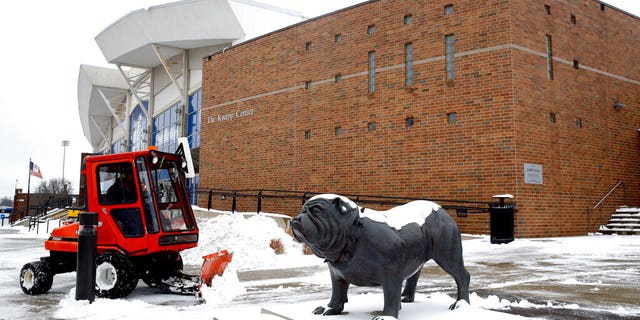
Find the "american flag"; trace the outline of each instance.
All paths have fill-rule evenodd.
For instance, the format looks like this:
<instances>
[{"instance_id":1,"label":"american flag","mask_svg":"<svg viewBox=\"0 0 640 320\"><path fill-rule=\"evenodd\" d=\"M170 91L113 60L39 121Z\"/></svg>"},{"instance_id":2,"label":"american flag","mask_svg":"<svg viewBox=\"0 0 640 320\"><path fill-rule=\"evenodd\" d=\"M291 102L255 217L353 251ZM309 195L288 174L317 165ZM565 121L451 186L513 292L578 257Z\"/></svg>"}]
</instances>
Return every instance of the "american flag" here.
<instances>
[{"instance_id":1,"label":"american flag","mask_svg":"<svg viewBox=\"0 0 640 320\"><path fill-rule=\"evenodd\" d=\"M31 161L30 162L30 169L29 173L30 175L35 176L41 179L42 179L42 175L39 167Z\"/></svg>"}]
</instances>

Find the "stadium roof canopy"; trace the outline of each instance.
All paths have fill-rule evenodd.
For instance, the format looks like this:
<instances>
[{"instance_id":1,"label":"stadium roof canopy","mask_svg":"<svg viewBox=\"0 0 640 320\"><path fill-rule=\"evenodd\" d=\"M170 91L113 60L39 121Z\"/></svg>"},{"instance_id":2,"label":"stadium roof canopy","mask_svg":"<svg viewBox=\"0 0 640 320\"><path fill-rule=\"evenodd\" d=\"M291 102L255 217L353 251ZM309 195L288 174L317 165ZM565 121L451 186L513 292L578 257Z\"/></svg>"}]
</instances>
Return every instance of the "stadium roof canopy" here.
<instances>
[{"instance_id":1,"label":"stadium roof canopy","mask_svg":"<svg viewBox=\"0 0 640 320\"><path fill-rule=\"evenodd\" d=\"M96 36L95 40L108 62L113 64L147 68L158 66L161 62L154 52L153 45L161 45L165 48L174 47L177 55L184 50L230 43L244 37L244 32L241 25L227 0L190 0L156 6L131 12L113 23ZM164 52L165 56L172 56L171 52Z\"/></svg>"},{"instance_id":2,"label":"stadium roof canopy","mask_svg":"<svg viewBox=\"0 0 640 320\"><path fill-rule=\"evenodd\" d=\"M118 70L85 65L81 65L80 68L78 82L78 97L80 118L85 136L92 145L98 145L102 140L108 141L112 117L122 122L125 116L126 108L125 104L127 99L128 87L122 76Z\"/></svg>"}]
</instances>

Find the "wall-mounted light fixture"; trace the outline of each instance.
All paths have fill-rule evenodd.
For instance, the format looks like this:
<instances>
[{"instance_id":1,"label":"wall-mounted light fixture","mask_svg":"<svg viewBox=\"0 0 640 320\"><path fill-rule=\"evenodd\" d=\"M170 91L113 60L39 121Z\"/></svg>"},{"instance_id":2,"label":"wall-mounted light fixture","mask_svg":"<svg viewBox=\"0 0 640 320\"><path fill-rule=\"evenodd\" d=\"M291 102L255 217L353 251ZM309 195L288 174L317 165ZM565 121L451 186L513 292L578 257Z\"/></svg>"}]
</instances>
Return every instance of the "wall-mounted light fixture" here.
<instances>
[{"instance_id":1,"label":"wall-mounted light fixture","mask_svg":"<svg viewBox=\"0 0 640 320\"><path fill-rule=\"evenodd\" d=\"M626 106L622 103L617 101L614 105L613 107L614 107L616 111L618 111L622 109L622 108Z\"/></svg>"}]
</instances>

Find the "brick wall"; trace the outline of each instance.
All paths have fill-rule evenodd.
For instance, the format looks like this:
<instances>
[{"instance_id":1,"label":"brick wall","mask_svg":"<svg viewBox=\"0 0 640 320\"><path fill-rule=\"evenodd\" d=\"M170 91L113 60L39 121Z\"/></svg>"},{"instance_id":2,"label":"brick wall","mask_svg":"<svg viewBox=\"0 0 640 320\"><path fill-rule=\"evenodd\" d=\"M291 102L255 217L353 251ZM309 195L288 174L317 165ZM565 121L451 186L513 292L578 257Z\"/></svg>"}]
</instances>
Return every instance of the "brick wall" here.
<instances>
[{"instance_id":1,"label":"brick wall","mask_svg":"<svg viewBox=\"0 0 640 320\"><path fill-rule=\"evenodd\" d=\"M513 51L514 106L516 126L516 164L534 163L543 165L544 185L525 184L518 175L516 183L519 207L523 213L517 227L521 236L553 236L594 232L613 212L613 207L623 204L636 205L640 202L640 168L637 159L640 154L638 128L640 124L640 100L638 96L640 71L636 66L640 65L638 55L630 52L640 52L640 20L606 7L602 8L597 1L549 1L550 14L545 13L544 4L534 0L511 2L513 43L529 50L519 49ZM625 190L618 190L612 199L604 204L608 213L600 217L598 211L589 210L620 180L625 180ZM548 79L545 35L552 35L553 79ZM613 106L618 100L627 106L617 112ZM552 112L555 116L555 122L551 122ZM627 199L622 199L627 191Z\"/></svg>"},{"instance_id":2,"label":"brick wall","mask_svg":"<svg viewBox=\"0 0 640 320\"><path fill-rule=\"evenodd\" d=\"M601 179L603 173L613 171L612 156L631 146L638 155L638 137L629 136L628 125L639 119L614 112L611 101L614 89L626 93L622 112L637 115L638 102L627 83L610 82L611 89L601 88L602 76L557 63L553 82L546 79L544 25L564 30L556 21L540 23L547 13L527 12L543 5L537 1L380 1L373 1L306 22L225 50L226 52L204 58L202 133L200 177L202 186L235 189L279 189L486 201L497 193L513 193L518 204L517 234L526 236L586 233L585 213L578 210L569 213L579 218L575 225L559 226L556 222L568 222L566 218L554 220L559 209L582 208L612 185L609 180L587 186L584 181ZM456 220L464 232L487 233L489 215L471 215ZM544 185L523 184L523 163L543 164ZM445 35L455 34L455 79L446 80ZM405 86L405 44L413 43L414 85ZM374 51L376 63L376 93L368 93L368 53ZM567 60L560 34L554 38L554 53ZM630 17L605 10L608 31L613 29L608 14L628 23ZM583 57L585 65L597 67L598 54ZM300 210L298 203L277 210L294 215ZM572 117L582 116L584 126L574 131ZM568 3L552 1L552 15ZM583 111L575 107L576 101L590 101ZM550 112L558 113L556 125L549 125ZM583 148L589 157L576 151L566 152L568 147ZM453 14L445 14L444 6L454 3ZM579 93L585 89L594 91L590 98ZM637 189L638 175L627 189ZM600 35L594 38L610 40L615 35ZM587 23L586 19L577 14L577 24ZM556 196L563 195L573 201L558 201ZM571 1L576 10L590 10ZM637 28L626 37L638 37ZM373 35L368 34L369 26L376 26ZM454 112L457 122L447 121ZM630 79L640 79L637 74L629 74ZM585 167L596 168L584 175ZM617 70L601 67L613 74ZM576 79L574 71L584 74ZM628 163L635 171L638 164Z\"/></svg>"}]
</instances>

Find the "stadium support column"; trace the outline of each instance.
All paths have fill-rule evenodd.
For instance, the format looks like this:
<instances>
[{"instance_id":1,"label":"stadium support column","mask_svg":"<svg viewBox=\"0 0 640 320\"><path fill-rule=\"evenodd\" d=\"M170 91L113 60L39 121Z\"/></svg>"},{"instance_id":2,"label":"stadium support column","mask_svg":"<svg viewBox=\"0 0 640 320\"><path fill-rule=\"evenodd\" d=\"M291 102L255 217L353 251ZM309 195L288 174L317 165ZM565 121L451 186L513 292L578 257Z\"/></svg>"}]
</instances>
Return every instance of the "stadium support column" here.
<instances>
[{"instance_id":1,"label":"stadium support column","mask_svg":"<svg viewBox=\"0 0 640 320\"><path fill-rule=\"evenodd\" d=\"M153 94L154 90L153 85L153 68L146 68L132 67L127 74L122 68L122 65L116 64L117 67L131 92L132 99L131 103L140 105L143 112L147 120L147 130L146 139L147 145L150 145L152 132L152 116L154 112L154 103ZM128 119L131 113L128 113L136 107L130 106L127 111L126 115ZM130 133L130 126L126 128L127 136L128 137ZM144 108L144 102L146 98L148 110Z\"/></svg>"},{"instance_id":2,"label":"stadium support column","mask_svg":"<svg viewBox=\"0 0 640 320\"><path fill-rule=\"evenodd\" d=\"M186 50L162 45L154 44L152 47L164 70L168 76L176 90L180 94L181 106L180 127L182 135L186 135L186 121L188 113L188 96L189 82L188 63L189 65L188 56L188 51ZM177 68L172 68L173 63L169 63L168 59L163 52L164 50L174 57L177 51L180 56L180 62ZM177 80L182 76L182 84Z\"/></svg>"},{"instance_id":3,"label":"stadium support column","mask_svg":"<svg viewBox=\"0 0 640 320\"><path fill-rule=\"evenodd\" d=\"M97 91L103 101L108 108L112 116L110 123L108 128L101 128L92 116L92 119L99 132L110 148L113 143L113 119L117 124L117 126L121 128L124 132L128 132L126 119L128 115L126 107L127 103L128 93L126 90L118 90L117 94L109 94L104 91L112 92L116 89L110 88L97 87Z\"/></svg>"}]
</instances>

